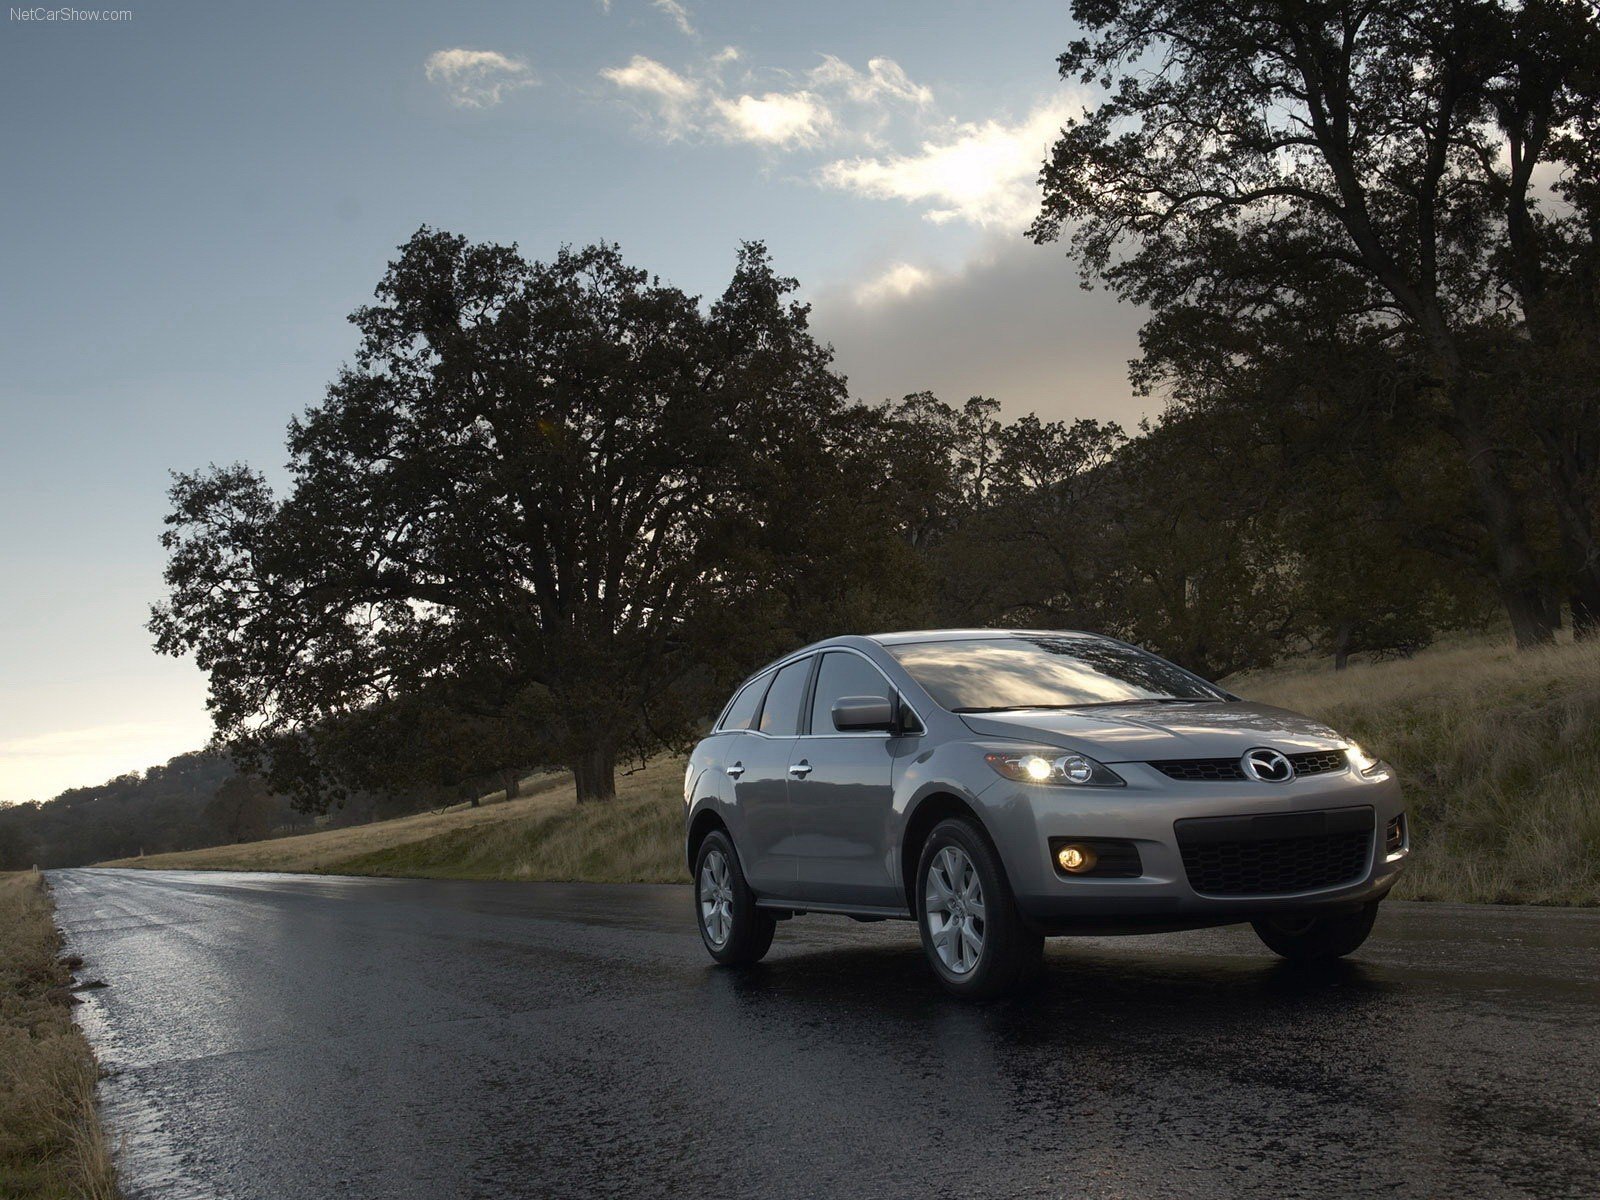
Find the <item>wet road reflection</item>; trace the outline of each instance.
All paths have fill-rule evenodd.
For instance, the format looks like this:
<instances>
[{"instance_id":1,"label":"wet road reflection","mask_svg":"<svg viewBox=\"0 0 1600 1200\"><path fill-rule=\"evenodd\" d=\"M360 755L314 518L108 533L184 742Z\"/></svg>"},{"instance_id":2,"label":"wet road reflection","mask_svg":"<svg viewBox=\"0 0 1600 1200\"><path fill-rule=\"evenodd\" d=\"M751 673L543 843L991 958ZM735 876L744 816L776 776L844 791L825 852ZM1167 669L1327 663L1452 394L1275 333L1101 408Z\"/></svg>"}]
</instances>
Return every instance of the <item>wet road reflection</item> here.
<instances>
[{"instance_id":1,"label":"wet road reflection","mask_svg":"<svg viewBox=\"0 0 1600 1200\"><path fill-rule=\"evenodd\" d=\"M1504 1195L1593 1197L1600 1174L1600 912L1390 905L1358 958L1314 973L1280 965L1245 930L1051 943L1046 977L1027 996L984 1007L962 1006L933 989L910 926L815 918L784 924L769 960L741 973L710 967L693 932L685 889L365 880L176 873L64 872L54 876L63 923L91 971L111 984L86 1007L85 1021L109 1069L110 1116L132 1134L125 1157L132 1195L189 1196L1087 1196Z\"/></svg>"}]
</instances>

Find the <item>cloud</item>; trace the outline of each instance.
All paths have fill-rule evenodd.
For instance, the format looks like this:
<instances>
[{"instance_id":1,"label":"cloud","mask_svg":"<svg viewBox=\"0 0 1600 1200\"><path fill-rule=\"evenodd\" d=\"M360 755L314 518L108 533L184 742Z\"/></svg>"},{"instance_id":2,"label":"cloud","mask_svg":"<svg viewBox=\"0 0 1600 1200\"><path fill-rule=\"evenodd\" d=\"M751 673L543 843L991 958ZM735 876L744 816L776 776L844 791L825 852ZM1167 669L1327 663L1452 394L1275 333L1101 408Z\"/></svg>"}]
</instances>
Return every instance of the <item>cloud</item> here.
<instances>
[{"instance_id":1,"label":"cloud","mask_svg":"<svg viewBox=\"0 0 1600 1200\"><path fill-rule=\"evenodd\" d=\"M848 376L852 395L871 402L926 389L956 403L978 393L998 398L1012 416L1034 410L1047 420L1089 416L1135 424L1141 414L1160 412L1160 401L1135 396L1127 379L1127 361L1137 356L1142 311L1102 291L1082 291L1077 274L1058 247L1039 247L1019 237L986 234L976 258L950 273L897 262L865 283L842 282L816 292L811 322L819 337L835 345L837 366Z\"/></svg>"},{"instance_id":2,"label":"cloud","mask_svg":"<svg viewBox=\"0 0 1600 1200\"><path fill-rule=\"evenodd\" d=\"M625 67L603 69L601 76L625 91L645 97L653 104L663 132L670 140L683 136L695 128L695 108L702 95L702 86L695 81L678 74L658 61L636 54Z\"/></svg>"},{"instance_id":3,"label":"cloud","mask_svg":"<svg viewBox=\"0 0 1600 1200\"><path fill-rule=\"evenodd\" d=\"M649 101L657 130L670 140L691 135L788 150L825 145L877 145L877 133L892 108L924 109L933 103L930 89L912 82L903 69L890 58L872 58L863 72L830 54L802 77L804 86L732 94L722 81L721 68L740 59L740 50L729 45L709 56L699 70L683 75L655 60L636 54L625 67L602 69L601 76L622 89ZM780 72L786 80L799 82L796 77Z\"/></svg>"},{"instance_id":4,"label":"cloud","mask_svg":"<svg viewBox=\"0 0 1600 1200\"><path fill-rule=\"evenodd\" d=\"M1030 220L1037 202L1036 179L1049 148L1076 101L1066 96L1042 104L1015 125L995 120L952 123L924 142L916 153L874 158L860 157L829 162L816 175L822 185L877 199L895 199L926 206L924 216L934 222L964 221L978 226L1019 228Z\"/></svg>"},{"instance_id":5,"label":"cloud","mask_svg":"<svg viewBox=\"0 0 1600 1200\"><path fill-rule=\"evenodd\" d=\"M822 63L808 73L808 80L816 88L838 88L853 101L864 104L874 104L890 101L907 103L917 107L927 107L933 104L933 92L927 87L913 83L899 64L885 56L869 59L865 75L834 55L824 55Z\"/></svg>"},{"instance_id":6,"label":"cloud","mask_svg":"<svg viewBox=\"0 0 1600 1200\"><path fill-rule=\"evenodd\" d=\"M664 13L676 24L681 33L687 36L694 36L695 32L686 8L677 0L651 0L652 6Z\"/></svg>"},{"instance_id":7,"label":"cloud","mask_svg":"<svg viewBox=\"0 0 1600 1200\"><path fill-rule=\"evenodd\" d=\"M759 98L746 94L732 100L718 98L713 104L723 123L719 132L727 139L775 146L816 144L834 127L834 117L827 105L810 92L801 91L786 94L769 92Z\"/></svg>"},{"instance_id":8,"label":"cloud","mask_svg":"<svg viewBox=\"0 0 1600 1200\"><path fill-rule=\"evenodd\" d=\"M490 108L499 104L507 92L537 83L526 63L496 52L453 48L435 52L424 61L427 80L442 87L451 103L463 108Z\"/></svg>"},{"instance_id":9,"label":"cloud","mask_svg":"<svg viewBox=\"0 0 1600 1200\"><path fill-rule=\"evenodd\" d=\"M856 303L863 306L871 306L887 301L902 299L909 295L932 285L937 277L933 272L909 263L896 262L872 278L856 287L853 292Z\"/></svg>"}]
</instances>

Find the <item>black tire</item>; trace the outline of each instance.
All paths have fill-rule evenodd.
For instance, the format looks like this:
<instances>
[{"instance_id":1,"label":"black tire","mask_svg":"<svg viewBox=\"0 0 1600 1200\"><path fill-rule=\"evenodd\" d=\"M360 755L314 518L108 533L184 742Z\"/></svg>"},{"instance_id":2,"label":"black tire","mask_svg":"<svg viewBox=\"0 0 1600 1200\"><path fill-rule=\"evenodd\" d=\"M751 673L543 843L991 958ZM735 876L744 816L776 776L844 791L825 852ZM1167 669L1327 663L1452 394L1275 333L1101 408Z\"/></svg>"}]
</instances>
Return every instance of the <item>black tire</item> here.
<instances>
[{"instance_id":1,"label":"black tire","mask_svg":"<svg viewBox=\"0 0 1600 1200\"><path fill-rule=\"evenodd\" d=\"M1364 943L1371 931L1378 911L1379 901L1371 901L1355 912L1331 916L1264 918L1253 921L1252 925L1259 937L1272 951L1293 962L1311 963L1332 961L1352 953Z\"/></svg>"},{"instance_id":2,"label":"black tire","mask_svg":"<svg viewBox=\"0 0 1600 1200\"><path fill-rule=\"evenodd\" d=\"M1043 937L1025 927L997 854L977 827L969 819L953 818L941 822L931 831L920 853L914 890L917 918L926 957L941 985L951 994L965 999L990 999L1013 993L1036 976L1042 960ZM981 946L966 969L952 969L942 953L928 901L929 879L946 848L955 848L971 866L982 894ZM939 879L948 878L948 873L940 869Z\"/></svg>"},{"instance_id":3,"label":"black tire","mask_svg":"<svg viewBox=\"0 0 1600 1200\"><path fill-rule=\"evenodd\" d=\"M757 962L766 954L773 940L777 921L757 906L754 895L746 882L731 840L723 830L716 830L707 835L697 852L694 875L694 903L697 925L707 950L716 961L725 965L745 965ZM706 888L716 888L717 866L714 855L719 856L725 882L725 923L716 929L724 935L719 939L708 925Z\"/></svg>"}]
</instances>

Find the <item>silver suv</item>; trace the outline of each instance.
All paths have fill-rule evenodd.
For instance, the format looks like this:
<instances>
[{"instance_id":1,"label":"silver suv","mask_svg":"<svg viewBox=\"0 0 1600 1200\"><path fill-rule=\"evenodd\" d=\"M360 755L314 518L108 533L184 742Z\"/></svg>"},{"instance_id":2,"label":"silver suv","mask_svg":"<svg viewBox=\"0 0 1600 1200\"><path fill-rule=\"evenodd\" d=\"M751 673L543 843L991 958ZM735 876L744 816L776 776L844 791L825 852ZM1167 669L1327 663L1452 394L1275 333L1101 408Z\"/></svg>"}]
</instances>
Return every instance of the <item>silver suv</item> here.
<instances>
[{"instance_id":1,"label":"silver suv","mask_svg":"<svg viewBox=\"0 0 1600 1200\"><path fill-rule=\"evenodd\" d=\"M691 756L685 779L686 847L703 943L719 963L754 963L769 949L778 920L813 912L917 920L929 964L944 987L960 996L987 997L1008 992L1035 973L1045 936L1169 931L1250 922L1270 949L1292 960L1331 959L1360 947L1410 848L1400 789L1389 767L1320 722L1279 708L1248 702L1138 647L1093 634L979 629L839 637L807 647L764 668L741 686Z\"/></svg>"}]
</instances>

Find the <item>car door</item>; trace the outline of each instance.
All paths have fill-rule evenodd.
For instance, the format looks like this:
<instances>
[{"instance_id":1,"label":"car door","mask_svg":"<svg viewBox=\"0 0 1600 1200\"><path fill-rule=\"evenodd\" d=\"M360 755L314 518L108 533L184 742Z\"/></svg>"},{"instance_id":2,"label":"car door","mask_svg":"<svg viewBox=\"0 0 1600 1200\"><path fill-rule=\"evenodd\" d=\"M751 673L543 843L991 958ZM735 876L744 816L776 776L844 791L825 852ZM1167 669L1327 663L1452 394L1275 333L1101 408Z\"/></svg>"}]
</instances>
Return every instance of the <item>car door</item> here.
<instances>
[{"instance_id":1,"label":"car door","mask_svg":"<svg viewBox=\"0 0 1600 1200\"><path fill-rule=\"evenodd\" d=\"M797 878L788 795L790 759L800 724L801 710L813 664L812 656L782 666L774 675L750 729L739 734L724 756L724 770L732 780L740 828L737 847L747 882L762 898L795 899Z\"/></svg>"},{"instance_id":2,"label":"car door","mask_svg":"<svg viewBox=\"0 0 1600 1200\"><path fill-rule=\"evenodd\" d=\"M845 697L881 696L894 701L897 694L885 676L863 654L837 649L822 654L810 706L808 732L795 740L790 765L789 805L801 898L820 903L903 907L904 898L893 879L891 838L893 751L899 740L885 732L837 731L832 722L832 704Z\"/></svg>"}]
</instances>

